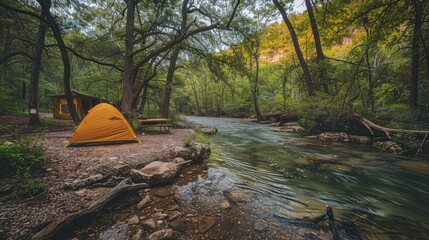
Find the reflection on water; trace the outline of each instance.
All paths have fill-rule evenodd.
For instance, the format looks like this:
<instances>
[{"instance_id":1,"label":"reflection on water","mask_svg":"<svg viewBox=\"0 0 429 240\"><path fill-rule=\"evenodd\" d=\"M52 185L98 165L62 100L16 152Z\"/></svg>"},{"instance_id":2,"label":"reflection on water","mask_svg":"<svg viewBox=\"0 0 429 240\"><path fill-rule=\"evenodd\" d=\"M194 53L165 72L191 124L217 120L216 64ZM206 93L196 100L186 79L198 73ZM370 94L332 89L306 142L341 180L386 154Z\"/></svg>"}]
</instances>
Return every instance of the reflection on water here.
<instances>
[{"instance_id":1,"label":"reflection on water","mask_svg":"<svg viewBox=\"0 0 429 240\"><path fill-rule=\"evenodd\" d=\"M212 180L215 188L220 191L232 193L237 190L251 192L253 202L258 202L272 209L273 216L288 219L297 219L323 212L326 204L333 207L339 221L343 223L351 236L365 230L372 238L386 238L386 236L403 236L411 238L428 238L429 226L429 164L422 159L405 157L376 151L369 146L320 142L289 133L274 132L269 126L250 123L245 120L210 118L188 117L189 121L218 127L219 133L213 137L211 145L212 151L209 162L208 178Z\"/></svg>"}]
</instances>

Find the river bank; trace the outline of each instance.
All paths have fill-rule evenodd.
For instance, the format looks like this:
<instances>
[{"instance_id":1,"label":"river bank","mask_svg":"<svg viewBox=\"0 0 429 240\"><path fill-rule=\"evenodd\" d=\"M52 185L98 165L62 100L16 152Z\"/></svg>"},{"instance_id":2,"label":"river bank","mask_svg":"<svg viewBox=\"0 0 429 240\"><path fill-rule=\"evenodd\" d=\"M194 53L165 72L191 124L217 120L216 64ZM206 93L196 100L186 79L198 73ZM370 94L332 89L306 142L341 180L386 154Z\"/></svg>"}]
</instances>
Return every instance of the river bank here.
<instances>
[{"instance_id":1,"label":"river bank","mask_svg":"<svg viewBox=\"0 0 429 240\"><path fill-rule=\"evenodd\" d=\"M191 129L172 129L170 134L138 134L142 143L91 146L81 147L64 147L73 131L58 131L44 133L39 137L43 139L44 157L50 160L42 172L38 172L34 177L34 182L45 185L45 191L33 198L21 199L15 193L14 189L18 180L14 178L2 178L1 185L6 191L2 192L0 200L0 239L28 239L52 221L68 214L83 210L105 194L121 180L126 177L130 169L142 167L153 161L160 161L167 162L179 157L189 160L200 161L205 153L200 151L195 155L194 150L184 146L183 139L188 138L195 139L195 132Z\"/></svg>"}]
</instances>

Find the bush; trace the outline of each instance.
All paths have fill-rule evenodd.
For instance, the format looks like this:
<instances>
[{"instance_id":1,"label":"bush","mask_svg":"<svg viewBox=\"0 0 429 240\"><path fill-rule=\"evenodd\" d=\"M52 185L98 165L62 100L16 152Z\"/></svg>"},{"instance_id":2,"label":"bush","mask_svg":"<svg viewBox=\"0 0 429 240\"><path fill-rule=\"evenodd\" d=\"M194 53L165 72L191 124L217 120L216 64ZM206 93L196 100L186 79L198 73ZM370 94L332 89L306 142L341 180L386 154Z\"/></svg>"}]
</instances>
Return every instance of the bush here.
<instances>
[{"instance_id":1,"label":"bush","mask_svg":"<svg viewBox=\"0 0 429 240\"><path fill-rule=\"evenodd\" d=\"M24 195L33 196L43 190L44 186L33 181L33 173L36 171L41 169L47 160L43 158L43 151L42 144L37 140L26 138L22 138L14 141L0 141L0 177L8 177L15 176L19 181L19 187L24 191Z\"/></svg>"},{"instance_id":2,"label":"bush","mask_svg":"<svg viewBox=\"0 0 429 240\"><path fill-rule=\"evenodd\" d=\"M181 142L182 140L182 143L186 146L184 147L189 147L191 146L193 141L191 137L189 136L185 136L187 137L182 138Z\"/></svg>"},{"instance_id":3,"label":"bush","mask_svg":"<svg viewBox=\"0 0 429 240\"><path fill-rule=\"evenodd\" d=\"M340 106L340 102L332 97L322 94L318 94L317 96L310 98L301 100L297 105L293 107L293 111L296 112L299 117L299 122L303 127L311 132L336 131L344 131L347 127L347 122L343 120L346 119L347 114L342 110Z\"/></svg>"}]
</instances>

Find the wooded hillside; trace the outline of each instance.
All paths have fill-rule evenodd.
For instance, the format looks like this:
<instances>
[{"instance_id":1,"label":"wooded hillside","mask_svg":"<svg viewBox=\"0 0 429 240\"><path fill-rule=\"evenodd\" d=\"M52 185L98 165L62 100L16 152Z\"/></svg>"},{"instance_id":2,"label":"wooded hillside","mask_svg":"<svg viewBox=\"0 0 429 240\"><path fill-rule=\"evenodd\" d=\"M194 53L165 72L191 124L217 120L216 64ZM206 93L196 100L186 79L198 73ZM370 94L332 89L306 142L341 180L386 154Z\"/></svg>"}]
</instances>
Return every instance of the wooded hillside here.
<instances>
[{"instance_id":1,"label":"wooded hillside","mask_svg":"<svg viewBox=\"0 0 429 240\"><path fill-rule=\"evenodd\" d=\"M402 118L422 119L429 110L429 95L428 4L424 1L387 0L379 1L304 1L307 11L297 14L291 10L291 1L241 1L237 0L201 1L144 1L132 0L124 1L82 0L66 1L39 0L35 1L17 1L8 0L0 2L0 53L0 101L11 103L0 105L0 114L28 114L30 123L39 123L38 113L52 110L50 95L76 90L112 101L127 115L132 112L150 116L170 116L177 113L228 116L254 116L262 120L266 114L291 111L298 111L309 124L319 115L327 117L353 112L365 115L380 113L402 112ZM79 122L78 116L71 111L75 122Z\"/></svg>"}]
</instances>

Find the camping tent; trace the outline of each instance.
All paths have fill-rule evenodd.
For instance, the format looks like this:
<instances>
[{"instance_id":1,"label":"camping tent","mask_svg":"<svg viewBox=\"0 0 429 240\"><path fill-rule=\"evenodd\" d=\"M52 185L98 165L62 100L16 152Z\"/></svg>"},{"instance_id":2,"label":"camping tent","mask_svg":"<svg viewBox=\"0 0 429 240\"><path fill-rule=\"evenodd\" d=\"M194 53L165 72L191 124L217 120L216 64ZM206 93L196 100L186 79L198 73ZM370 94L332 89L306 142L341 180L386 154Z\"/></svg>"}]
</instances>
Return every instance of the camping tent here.
<instances>
[{"instance_id":1,"label":"camping tent","mask_svg":"<svg viewBox=\"0 0 429 240\"><path fill-rule=\"evenodd\" d=\"M78 127L66 146L72 146L91 143L111 143L134 142L140 142L135 133L122 114L112 105L105 103L100 103L91 109Z\"/></svg>"},{"instance_id":2,"label":"camping tent","mask_svg":"<svg viewBox=\"0 0 429 240\"><path fill-rule=\"evenodd\" d=\"M107 100L103 99L76 91L72 90L71 95L79 118L83 118L91 108L100 103L104 102L108 102ZM66 97L64 93L56 95L51 96L53 99L53 108L54 118L61 119L71 119L71 115L68 108Z\"/></svg>"}]
</instances>

